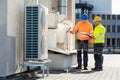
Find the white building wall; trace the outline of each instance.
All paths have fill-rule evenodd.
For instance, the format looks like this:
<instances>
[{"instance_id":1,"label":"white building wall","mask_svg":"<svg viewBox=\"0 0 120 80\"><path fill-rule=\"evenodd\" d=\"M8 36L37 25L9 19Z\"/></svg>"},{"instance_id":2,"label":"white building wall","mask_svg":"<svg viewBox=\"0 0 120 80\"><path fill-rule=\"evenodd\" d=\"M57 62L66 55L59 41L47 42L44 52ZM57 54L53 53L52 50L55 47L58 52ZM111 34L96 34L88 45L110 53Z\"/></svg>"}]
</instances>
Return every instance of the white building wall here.
<instances>
[{"instance_id":1,"label":"white building wall","mask_svg":"<svg viewBox=\"0 0 120 80\"><path fill-rule=\"evenodd\" d=\"M81 2L85 2L85 1L89 4L93 5L94 7L92 11L94 12L92 13L103 14L101 13L107 14L111 14L112 12L112 0L81 0Z\"/></svg>"},{"instance_id":2,"label":"white building wall","mask_svg":"<svg viewBox=\"0 0 120 80\"><path fill-rule=\"evenodd\" d=\"M102 13L107 14L120 14L120 8L119 10L120 6L120 3L119 5L120 1L118 0L81 0L81 2L85 3L86 1L89 5L90 4L94 6L93 11L93 13L97 13L102 14ZM79 2L79 0L76 0L76 2Z\"/></svg>"},{"instance_id":3,"label":"white building wall","mask_svg":"<svg viewBox=\"0 0 120 80\"><path fill-rule=\"evenodd\" d=\"M1 54L0 59L0 77L6 77L8 75L14 74L21 71L20 68L19 64L22 63L23 59L23 36L24 20L24 0L20 0L19 2L16 0L0 0L0 12L1 10L0 17L0 56Z\"/></svg>"},{"instance_id":4,"label":"white building wall","mask_svg":"<svg viewBox=\"0 0 120 80\"><path fill-rule=\"evenodd\" d=\"M7 23L6 25L7 19L6 20L7 9L6 11L7 4L7 0L1 0L0 3L0 12L1 10L0 15L0 77L5 75L6 69L4 69L6 65L4 62L6 62L6 56L7 58L6 49L6 37L7 39L6 33L6 29Z\"/></svg>"},{"instance_id":5,"label":"white building wall","mask_svg":"<svg viewBox=\"0 0 120 80\"><path fill-rule=\"evenodd\" d=\"M120 1L118 0L112 0L112 14L120 14Z\"/></svg>"},{"instance_id":6,"label":"white building wall","mask_svg":"<svg viewBox=\"0 0 120 80\"><path fill-rule=\"evenodd\" d=\"M24 44L23 46L23 41L24 27L24 0L20 0L19 2L16 0L6 0L8 1L7 4L7 35L10 36L15 37L15 64L16 72L19 72L20 70L18 65L21 63L22 63L23 59L23 53L24 55L23 51L24 47L23 49Z\"/></svg>"},{"instance_id":7,"label":"white building wall","mask_svg":"<svg viewBox=\"0 0 120 80\"><path fill-rule=\"evenodd\" d=\"M19 64L17 63L23 61L23 40L24 26L24 0L20 0L19 2L16 0L8 0L7 5L7 35L10 36L15 37L16 40L15 43L16 50L15 48L16 58L16 64Z\"/></svg>"}]
</instances>

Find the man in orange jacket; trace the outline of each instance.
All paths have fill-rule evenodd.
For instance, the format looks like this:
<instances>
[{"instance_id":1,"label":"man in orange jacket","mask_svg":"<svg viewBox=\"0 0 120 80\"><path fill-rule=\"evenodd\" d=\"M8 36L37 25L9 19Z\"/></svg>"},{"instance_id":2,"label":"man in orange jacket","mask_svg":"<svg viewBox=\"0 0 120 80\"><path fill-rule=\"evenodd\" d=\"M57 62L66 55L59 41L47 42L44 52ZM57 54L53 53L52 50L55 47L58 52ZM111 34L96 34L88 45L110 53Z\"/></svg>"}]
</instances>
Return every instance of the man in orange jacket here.
<instances>
[{"instance_id":1,"label":"man in orange jacket","mask_svg":"<svg viewBox=\"0 0 120 80\"><path fill-rule=\"evenodd\" d=\"M72 30L72 31L69 32L72 34L76 34L74 33L78 32L77 39L77 57L78 67L77 65L76 69L82 69L82 51L83 53L83 62L84 70L87 70L88 62L88 45L89 41L91 46L93 43L93 37L92 39L93 33L93 28L92 24L88 21L89 16L87 14L83 14L81 17L81 21L78 22Z\"/></svg>"}]
</instances>

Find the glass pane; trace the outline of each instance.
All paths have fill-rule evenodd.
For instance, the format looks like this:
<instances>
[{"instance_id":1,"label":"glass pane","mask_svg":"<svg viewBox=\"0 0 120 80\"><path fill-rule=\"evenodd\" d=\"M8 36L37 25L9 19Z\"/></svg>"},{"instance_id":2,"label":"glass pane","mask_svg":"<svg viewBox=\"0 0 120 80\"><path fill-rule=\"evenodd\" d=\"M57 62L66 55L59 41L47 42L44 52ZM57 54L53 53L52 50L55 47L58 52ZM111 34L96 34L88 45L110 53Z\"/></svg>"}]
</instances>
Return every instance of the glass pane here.
<instances>
[{"instance_id":1,"label":"glass pane","mask_svg":"<svg viewBox=\"0 0 120 80\"><path fill-rule=\"evenodd\" d=\"M112 32L115 32L115 25L112 25Z\"/></svg>"},{"instance_id":2,"label":"glass pane","mask_svg":"<svg viewBox=\"0 0 120 80\"><path fill-rule=\"evenodd\" d=\"M107 32L110 32L110 25L107 25Z\"/></svg>"},{"instance_id":3,"label":"glass pane","mask_svg":"<svg viewBox=\"0 0 120 80\"><path fill-rule=\"evenodd\" d=\"M118 25L117 28L117 32L120 32L120 25Z\"/></svg>"},{"instance_id":4,"label":"glass pane","mask_svg":"<svg viewBox=\"0 0 120 80\"><path fill-rule=\"evenodd\" d=\"M120 49L120 39L117 39L117 47L119 47Z\"/></svg>"},{"instance_id":5,"label":"glass pane","mask_svg":"<svg viewBox=\"0 0 120 80\"><path fill-rule=\"evenodd\" d=\"M107 42L107 47L110 47L110 39L108 37Z\"/></svg>"}]
</instances>

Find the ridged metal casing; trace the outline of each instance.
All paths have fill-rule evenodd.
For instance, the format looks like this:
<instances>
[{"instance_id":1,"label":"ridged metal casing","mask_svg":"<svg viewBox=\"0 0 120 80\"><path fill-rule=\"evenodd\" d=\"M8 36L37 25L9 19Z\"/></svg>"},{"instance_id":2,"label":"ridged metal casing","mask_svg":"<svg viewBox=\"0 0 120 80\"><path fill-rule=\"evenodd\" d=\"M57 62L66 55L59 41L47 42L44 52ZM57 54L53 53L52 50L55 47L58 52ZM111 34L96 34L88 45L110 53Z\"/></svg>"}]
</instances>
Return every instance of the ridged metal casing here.
<instances>
[{"instance_id":1,"label":"ridged metal casing","mask_svg":"<svg viewBox=\"0 0 120 80\"><path fill-rule=\"evenodd\" d=\"M34 5L30 6L26 6L25 11L25 59L39 59L40 54L39 56L39 54L41 50L41 38L42 28L40 24L41 24L40 21L41 18L40 17L41 13L40 12L41 9L40 6Z\"/></svg>"}]
</instances>

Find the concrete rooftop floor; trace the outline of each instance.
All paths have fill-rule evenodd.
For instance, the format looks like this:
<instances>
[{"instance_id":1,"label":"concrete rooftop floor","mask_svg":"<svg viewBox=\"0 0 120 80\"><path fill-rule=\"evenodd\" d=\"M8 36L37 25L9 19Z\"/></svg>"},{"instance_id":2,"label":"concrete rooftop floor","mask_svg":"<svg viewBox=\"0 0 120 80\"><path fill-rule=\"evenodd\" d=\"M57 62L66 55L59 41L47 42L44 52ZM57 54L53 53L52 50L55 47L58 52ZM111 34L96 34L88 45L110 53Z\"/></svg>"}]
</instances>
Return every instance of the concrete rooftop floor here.
<instances>
[{"instance_id":1,"label":"concrete rooftop floor","mask_svg":"<svg viewBox=\"0 0 120 80\"><path fill-rule=\"evenodd\" d=\"M50 72L49 77L42 78L41 76L43 75L40 73L35 76L32 76L25 73L18 75L19 76L14 76L3 79L4 80L120 80L120 61L119 63L120 59L120 54L104 54L104 60L103 67L104 65L103 69L105 70L101 71L91 71L91 68L94 67L94 63L93 54L89 54L89 61L88 70L80 70L82 71L74 70L68 72L68 73L64 71L61 70L61 71L50 70ZM1 78L0 80L2 80Z\"/></svg>"}]
</instances>

